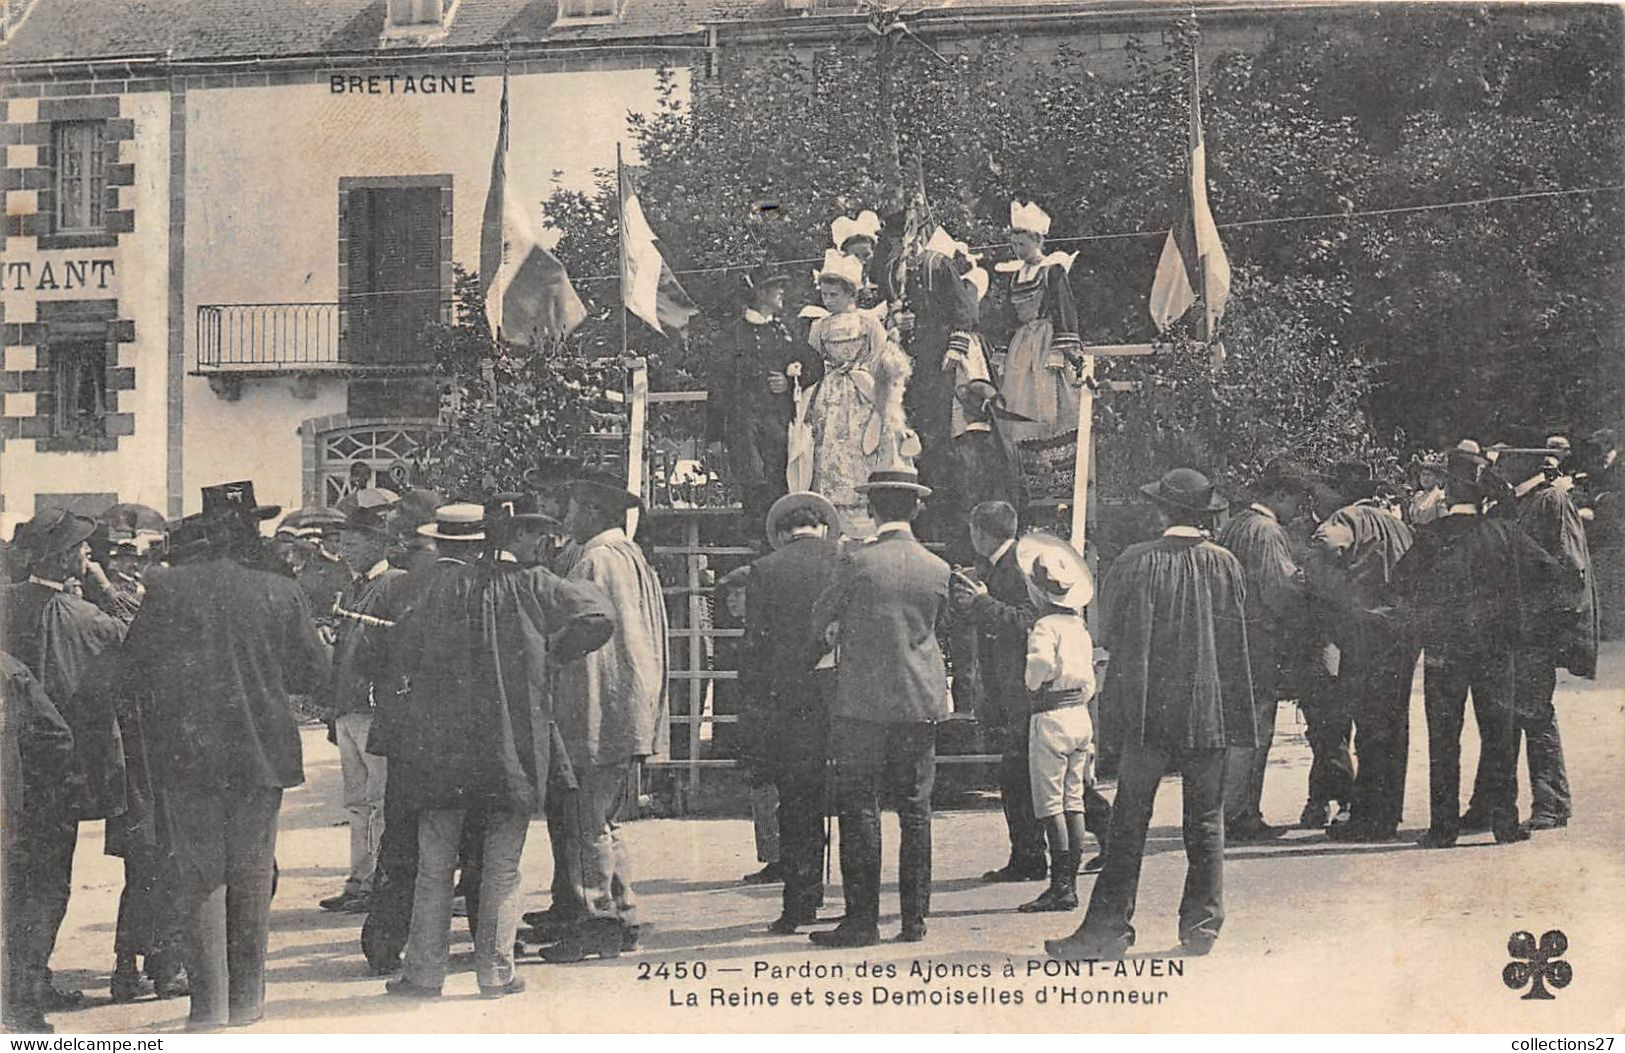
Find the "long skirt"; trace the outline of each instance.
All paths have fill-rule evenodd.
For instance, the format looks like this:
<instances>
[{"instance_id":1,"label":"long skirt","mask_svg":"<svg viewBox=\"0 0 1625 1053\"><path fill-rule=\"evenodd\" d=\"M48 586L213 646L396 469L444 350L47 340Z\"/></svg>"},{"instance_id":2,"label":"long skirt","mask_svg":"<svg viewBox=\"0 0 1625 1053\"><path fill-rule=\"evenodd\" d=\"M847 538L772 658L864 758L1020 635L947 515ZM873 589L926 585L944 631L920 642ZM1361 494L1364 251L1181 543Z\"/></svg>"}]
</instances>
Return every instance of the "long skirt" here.
<instances>
[{"instance_id":1,"label":"long skirt","mask_svg":"<svg viewBox=\"0 0 1625 1053\"><path fill-rule=\"evenodd\" d=\"M1008 421L1002 425L1014 443L1031 438L1046 439L1074 430L1078 425L1079 389L1072 381L1071 368L1063 363L1058 369L1051 361L1053 326L1049 320L1040 318L1024 324L1013 334L1006 357L1001 390L1008 410L1031 418L1032 423Z\"/></svg>"}]
</instances>

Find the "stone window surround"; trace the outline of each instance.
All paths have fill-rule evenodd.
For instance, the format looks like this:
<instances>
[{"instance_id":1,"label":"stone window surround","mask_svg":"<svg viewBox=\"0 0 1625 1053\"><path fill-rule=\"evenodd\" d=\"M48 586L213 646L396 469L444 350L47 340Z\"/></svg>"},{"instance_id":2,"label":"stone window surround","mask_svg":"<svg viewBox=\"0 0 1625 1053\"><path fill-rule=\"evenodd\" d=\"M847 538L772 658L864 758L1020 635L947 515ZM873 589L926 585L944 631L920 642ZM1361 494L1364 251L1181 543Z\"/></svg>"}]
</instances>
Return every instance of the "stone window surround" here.
<instances>
[{"instance_id":1,"label":"stone window surround","mask_svg":"<svg viewBox=\"0 0 1625 1053\"><path fill-rule=\"evenodd\" d=\"M7 359L11 348L33 348L35 360L31 370L6 369L0 373L0 393L34 393L34 415L19 417L0 417L0 435L5 439L34 439L36 453L83 453L108 452L118 449L120 437L134 435L134 414L119 411L119 392L135 390L136 368L119 365L119 344L135 342L134 320L117 318L118 301L106 300L43 300L36 305L37 321L30 323L4 323L0 328ZM52 334L78 338L104 336L107 350L105 434L98 436L64 436L57 433L56 386L52 357Z\"/></svg>"},{"instance_id":2,"label":"stone window surround","mask_svg":"<svg viewBox=\"0 0 1625 1053\"><path fill-rule=\"evenodd\" d=\"M34 191L37 203L34 213L13 215L9 207L5 209L4 236L33 236L43 250L109 247L118 245L118 236L134 230L134 209L121 207L122 187L134 187L134 164L117 161L121 142L135 139L135 120L119 117L121 102L119 96L102 95L85 97L40 98L35 121L0 123L0 145L32 145L36 148L35 167L0 169L0 198L14 191ZM103 216L105 231L58 233L56 229L56 125L61 122L102 121L104 143L110 157L104 165Z\"/></svg>"}]
</instances>

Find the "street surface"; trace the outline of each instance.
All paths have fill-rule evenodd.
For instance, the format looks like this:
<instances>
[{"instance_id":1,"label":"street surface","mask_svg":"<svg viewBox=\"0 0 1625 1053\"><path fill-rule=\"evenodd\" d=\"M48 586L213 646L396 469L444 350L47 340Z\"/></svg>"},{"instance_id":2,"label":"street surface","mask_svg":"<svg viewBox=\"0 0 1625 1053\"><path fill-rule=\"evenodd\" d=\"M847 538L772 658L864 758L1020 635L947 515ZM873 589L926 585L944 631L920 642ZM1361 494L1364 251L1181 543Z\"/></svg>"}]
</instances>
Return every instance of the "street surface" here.
<instances>
[{"instance_id":1,"label":"street surface","mask_svg":"<svg viewBox=\"0 0 1625 1053\"><path fill-rule=\"evenodd\" d=\"M1606 645L1598 682L1561 676L1557 702L1577 811L1571 826L1510 847L1473 834L1452 851L1425 851L1410 843L1426 821L1426 740L1419 673L1415 684L1404 841L1370 846L1330 844L1322 834L1294 830L1274 843L1232 848L1226 856L1226 927L1212 955L1180 959L1174 915L1183 874L1177 780L1165 780L1158 799L1139 898L1137 954L1120 976L1112 965L1070 976L1044 976L1043 939L1071 932L1082 914L1022 915L1013 910L1043 885L988 886L977 877L1005 859L1002 819L993 809L939 812L935 821L935 888L929 938L919 945L885 943L865 951L817 950L804 936L774 937L764 928L778 913L778 887L744 886L737 878L756 867L749 822L741 819L647 820L625 827L644 919L653 924L639 953L571 966L521 963L527 993L495 1002L478 999L464 920L455 920L454 971L439 1002L406 1003L387 997L358 952L359 916L323 913L315 901L340 890L347 852L336 751L316 728L305 732L307 784L286 795L279 848L282 883L273 907L267 1018L252 1032L844 1031L1479 1031L1539 1034L1625 1031L1625 675L1625 646ZM50 1016L60 1032L176 1031L185 1022L186 1000L112 1005L106 995L122 863L103 855L101 823L82 828L72 902L53 964L61 981L87 990L90 1008ZM1573 982L1549 1000L1526 1000L1502 981L1511 932L1566 933ZM1303 802L1309 755L1295 707L1282 706L1265 792L1265 817L1274 824L1293 823ZM524 863L527 910L545 906L550 863L543 823L533 824ZM896 934L895 820L888 817L882 935ZM1464 740L1464 795L1478 752L1470 714ZM842 966L841 978L798 974ZM839 915L838 886L823 913ZM917 962L932 978L908 975Z\"/></svg>"}]
</instances>

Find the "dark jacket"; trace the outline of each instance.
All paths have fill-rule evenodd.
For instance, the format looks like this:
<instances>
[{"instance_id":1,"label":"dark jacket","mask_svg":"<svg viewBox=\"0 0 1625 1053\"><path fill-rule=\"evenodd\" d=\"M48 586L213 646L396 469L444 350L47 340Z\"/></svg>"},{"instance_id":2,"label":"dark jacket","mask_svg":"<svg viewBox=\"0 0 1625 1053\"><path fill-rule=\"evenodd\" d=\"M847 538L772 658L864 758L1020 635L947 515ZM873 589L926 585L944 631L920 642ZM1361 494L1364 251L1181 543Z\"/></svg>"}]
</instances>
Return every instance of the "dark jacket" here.
<instances>
[{"instance_id":1,"label":"dark jacket","mask_svg":"<svg viewBox=\"0 0 1625 1053\"><path fill-rule=\"evenodd\" d=\"M959 277L954 262L941 254L925 251L909 265L903 290L897 289L895 262L883 272L882 285L894 303L903 291L908 309L915 314L915 330L904 337L904 348L914 365L904 398L908 420L920 436L924 461L937 466L947 457L953 398L954 372L943 368L951 340L961 342L979 327L979 305L975 290Z\"/></svg>"},{"instance_id":2,"label":"dark jacket","mask_svg":"<svg viewBox=\"0 0 1625 1053\"><path fill-rule=\"evenodd\" d=\"M768 380L770 373L784 373L791 362L800 362L804 371L800 381L804 391L821 379L824 368L822 358L794 339L783 321L776 318L757 324L740 317L729 330L727 339L713 363L706 406L708 441L727 442L732 480L741 485L772 485L784 490L787 465L788 427L793 417L793 396L789 392L777 396L769 391Z\"/></svg>"},{"instance_id":3,"label":"dark jacket","mask_svg":"<svg viewBox=\"0 0 1625 1053\"><path fill-rule=\"evenodd\" d=\"M308 694L319 688L328 674L328 658L312 620L307 598L296 582L268 571L249 568L227 557L180 565L153 579L128 637L127 685L140 693L149 768L158 787L181 783L196 789L285 788L303 783L302 755L297 723L289 702L289 693Z\"/></svg>"},{"instance_id":4,"label":"dark jacket","mask_svg":"<svg viewBox=\"0 0 1625 1053\"><path fill-rule=\"evenodd\" d=\"M1238 560L1227 550L1202 538L1167 536L1130 547L1114 560L1103 584L1099 611L1100 641L1110 652L1100 709L1105 743L1119 746L1142 745L1170 750L1234 747L1255 748L1258 744L1244 615L1246 596L1245 574Z\"/></svg>"},{"instance_id":5,"label":"dark jacket","mask_svg":"<svg viewBox=\"0 0 1625 1053\"><path fill-rule=\"evenodd\" d=\"M395 680L390 669L388 636L404 609L407 572L387 566L377 577L357 576L341 590L331 611L336 619L332 671L325 699L327 714L331 718L351 713L373 713L377 694L392 690Z\"/></svg>"},{"instance_id":6,"label":"dark jacket","mask_svg":"<svg viewBox=\"0 0 1625 1053\"><path fill-rule=\"evenodd\" d=\"M1567 493L1547 482L1519 499L1517 519L1534 540L1566 570L1572 588L1555 644L1554 660L1576 676L1595 677L1599 630L1597 591L1584 524L1574 503Z\"/></svg>"},{"instance_id":7,"label":"dark jacket","mask_svg":"<svg viewBox=\"0 0 1625 1053\"><path fill-rule=\"evenodd\" d=\"M36 583L26 582L0 588L0 648L26 664L73 732L74 745L66 804L80 820L117 816L126 809L126 778L123 746L113 701L120 642L125 634L125 625L77 596Z\"/></svg>"},{"instance_id":8,"label":"dark jacket","mask_svg":"<svg viewBox=\"0 0 1625 1053\"><path fill-rule=\"evenodd\" d=\"M1012 543L992 566L979 560L979 571L989 591L977 597L969 610L977 635L977 655L981 673L987 713L978 715L986 725L1011 727L1024 724L1030 715L1024 678L1028 635L1037 617Z\"/></svg>"},{"instance_id":9,"label":"dark jacket","mask_svg":"<svg viewBox=\"0 0 1625 1053\"><path fill-rule=\"evenodd\" d=\"M1548 649L1565 623L1561 613L1572 591L1571 576L1513 520L1468 514L1450 514L1418 527L1414 544L1395 568L1396 585L1403 609L1424 649L1464 654L1520 648Z\"/></svg>"},{"instance_id":10,"label":"dark jacket","mask_svg":"<svg viewBox=\"0 0 1625 1053\"><path fill-rule=\"evenodd\" d=\"M545 804L555 737L551 675L554 666L569 663L605 645L614 631L615 621L607 599L593 586L560 578L546 569L503 564L486 567L442 560L424 574L425 582L414 606L399 621L393 643L394 662L405 681L402 712L390 750L391 784L402 788L412 809L468 809L485 807L537 815Z\"/></svg>"},{"instance_id":11,"label":"dark jacket","mask_svg":"<svg viewBox=\"0 0 1625 1053\"><path fill-rule=\"evenodd\" d=\"M813 669L823 649L814 634L813 615L815 603L833 578L840 551L836 541L803 536L753 563L746 587L746 627L740 666L740 684L745 700L746 743L752 757L774 756L785 748L822 749L826 742L785 741L818 734L827 724L824 699L820 697L819 683L829 677L814 675Z\"/></svg>"},{"instance_id":12,"label":"dark jacket","mask_svg":"<svg viewBox=\"0 0 1625 1053\"><path fill-rule=\"evenodd\" d=\"M67 774L73 744L71 730L28 667L9 653L0 650L0 834L4 839L6 852L12 851L13 840L24 828L21 821L28 815L46 817L60 800L67 787Z\"/></svg>"},{"instance_id":13,"label":"dark jacket","mask_svg":"<svg viewBox=\"0 0 1625 1053\"><path fill-rule=\"evenodd\" d=\"M1249 658L1255 694L1263 694L1266 701L1274 701L1282 681L1279 668L1287 646L1302 632L1308 614L1306 576L1294 557L1286 530L1275 517L1248 507L1231 518L1217 536L1215 541L1235 555L1243 567L1246 583L1246 616Z\"/></svg>"},{"instance_id":14,"label":"dark jacket","mask_svg":"<svg viewBox=\"0 0 1625 1053\"><path fill-rule=\"evenodd\" d=\"M814 630L820 637L831 623L839 626L836 642L838 675L833 717L891 723L936 722L950 714L944 658L938 642L938 630L947 610L950 568L905 531L887 531L871 542L846 546L832 582L816 602L813 620Z\"/></svg>"}]
</instances>

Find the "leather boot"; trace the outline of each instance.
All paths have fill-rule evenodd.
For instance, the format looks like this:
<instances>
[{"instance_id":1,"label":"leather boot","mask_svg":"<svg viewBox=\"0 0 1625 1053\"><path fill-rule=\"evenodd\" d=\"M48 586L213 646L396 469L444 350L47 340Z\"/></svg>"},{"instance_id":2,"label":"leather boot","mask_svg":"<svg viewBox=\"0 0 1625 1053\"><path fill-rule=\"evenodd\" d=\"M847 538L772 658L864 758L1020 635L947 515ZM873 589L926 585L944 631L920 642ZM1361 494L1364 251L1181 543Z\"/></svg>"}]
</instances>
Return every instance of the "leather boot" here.
<instances>
[{"instance_id":1,"label":"leather boot","mask_svg":"<svg viewBox=\"0 0 1625 1053\"><path fill-rule=\"evenodd\" d=\"M1070 911L1078 908L1076 890L1076 874L1081 853L1070 849L1052 853L1049 886L1033 900L1018 907L1018 911L1025 913Z\"/></svg>"}]
</instances>

